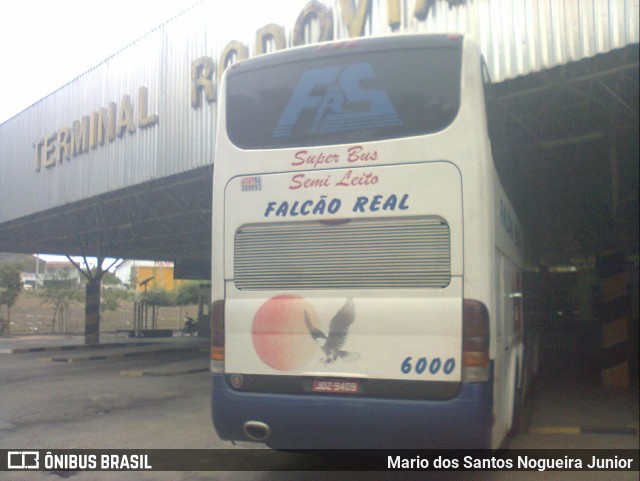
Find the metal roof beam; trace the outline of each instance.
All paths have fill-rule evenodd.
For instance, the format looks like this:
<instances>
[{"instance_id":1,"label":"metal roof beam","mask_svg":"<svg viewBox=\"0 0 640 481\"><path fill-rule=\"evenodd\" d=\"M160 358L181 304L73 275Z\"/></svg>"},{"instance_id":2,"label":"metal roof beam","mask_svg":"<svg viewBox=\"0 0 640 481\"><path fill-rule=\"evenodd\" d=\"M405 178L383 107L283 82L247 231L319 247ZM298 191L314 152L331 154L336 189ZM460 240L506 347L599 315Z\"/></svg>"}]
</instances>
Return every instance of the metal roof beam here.
<instances>
[{"instance_id":1,"label":"metal roof beam","mask_svg":"<svg viewBox=\"0 0 640 481\"><path fill-rule=\"evenodd\" d=\"M516 91L501 95L497 93L497 100L502 101L511 100L528 96L540 94L550 89L556 88L559 86L565 86L601 78L626 72L640 67L640 62L635 62L621 66L570 78L560 79L550 83L536 87Z\"/></svg>"}]
</instances>

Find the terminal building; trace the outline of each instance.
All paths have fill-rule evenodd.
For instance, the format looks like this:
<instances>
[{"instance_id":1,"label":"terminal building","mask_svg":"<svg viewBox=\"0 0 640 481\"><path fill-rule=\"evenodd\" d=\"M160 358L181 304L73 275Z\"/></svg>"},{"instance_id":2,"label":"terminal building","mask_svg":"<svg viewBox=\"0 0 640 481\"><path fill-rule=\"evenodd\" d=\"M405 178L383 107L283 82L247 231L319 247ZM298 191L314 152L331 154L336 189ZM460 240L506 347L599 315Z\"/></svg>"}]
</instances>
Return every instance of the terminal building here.
<instances>
[{"instance_id":1,"label":"terminal building","mask_svg":"<svg viewBox=\"0 0 640 481\"><path fill-rule=\"evenodd\" d=\"M211 271L211 197L216 125L217 90L223 69L245 58L316 42L343 42L362 36L401 35L405 33L460 33L477 39L486 60L498 107L489 120L500 142L492 146L497 168L526 229L529 269L542 275L587 273L573 282L575 305L584 306L582 318L593 317L587 292L600 282L596 268L600 259L613 253L637 294L638 236L638 49L640 25L637 0L306 0L291 1L289 9L278 8L251 27L239 27L217 11L218 2L205 0L141 37L0 126L0 252L65 254L174 262L176 278L208 279Z\"/></svg>"}]
</instances>

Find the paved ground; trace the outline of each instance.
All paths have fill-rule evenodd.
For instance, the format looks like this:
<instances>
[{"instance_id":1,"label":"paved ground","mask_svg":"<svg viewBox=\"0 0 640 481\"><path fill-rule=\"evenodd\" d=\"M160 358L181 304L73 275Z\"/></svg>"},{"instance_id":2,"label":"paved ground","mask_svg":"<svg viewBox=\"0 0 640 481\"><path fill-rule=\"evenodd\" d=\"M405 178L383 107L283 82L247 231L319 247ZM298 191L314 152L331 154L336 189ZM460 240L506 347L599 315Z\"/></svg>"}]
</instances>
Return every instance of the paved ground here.
<instances>
[{"instance_id":1,"label":"paved ground","mask_svg":"<svg viewBox=\"0 0 640 481\"><path fill-rule=\"evenodd\" d=\"M209 414L208 340L195 338L131 339L103 335L101 347L85 348L82 336L33 336L0 340L0 380L0 449L26 448L32 446L61 449L75 447L153 449L157 448L204 449L233 447L215 437ZM527 433L511 440L510 447L515 449L556 448L638 449L638 393L636 384L627 394L604 390L577 367L563 361L564 369L547 369L531 405L531 415ZM432 479L463 480L471 479L490 480L638 480L638 473L557 472L425 473L339 473L282 471L276 472L72 473L75 480L157 479L164 480L323 480L328 479L397 480ZM0 480L53 480L69 473L0 473ZM283 469L291 469L295 466L294 457L284 463ZM241 450L254 445L245 444L234 447ZM252 451L239 451L244 456L250 456Z\"/></svg>"}]
</instances>

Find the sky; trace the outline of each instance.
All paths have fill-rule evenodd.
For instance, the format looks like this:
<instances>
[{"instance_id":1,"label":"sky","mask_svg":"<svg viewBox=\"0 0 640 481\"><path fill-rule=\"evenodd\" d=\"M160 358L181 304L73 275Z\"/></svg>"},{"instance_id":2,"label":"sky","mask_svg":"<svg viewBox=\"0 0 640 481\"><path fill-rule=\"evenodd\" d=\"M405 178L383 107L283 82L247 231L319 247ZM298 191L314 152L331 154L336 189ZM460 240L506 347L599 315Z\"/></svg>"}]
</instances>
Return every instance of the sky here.
<instances>
[{"instance_id":1,"label":"sky","mask_svg":"<svg viewBox=\"0 0 640 481\"><path fill-rule=\"evenodd\" d=\"M4 122L75 78L177 14L200 2L200 0L21 0L3 3L0 19L0 123ZM289 29L307 0L204 0L211 15L221 16L230 30L222 35L232 39L240 32L252 32L269 23L278 23Z\"/></svg>"},{"instance_id":2,"label":"sky","mask_svg":"<svg viewBox=\"0 0 640 481\"><path fill-rule=\"evenodd\" d=\"M204 1L208 12L223 20L229 31L218 32L222 38L245 40L259 28L269 23L277 23L289 29L308 0L104 0L20 0L3 3L0 19L0 124L8 120L168 20L194 5ZM42 256L49 260L66 260L59 256Z\"/></svg>"},{"instance_id":3,"label":"sky","mask_svg":"<svg viewBox=\"0 0 640 481\"><path fill-rule=\"evenodd\" d=\"M197 2L197 0L111 0L107 1L83 0L21 0L17 2L4 3L0 17L0 123L4 122L99 63L146 33ZM66 260L66 257L45 255L44 260Z\"/></svg>"},{"instance_id":4,"label":"sky","mask_svg":"<svg viewBox=\"0 0 640 481\"><path fill-rule=\"evenodd\" d=\"M0 124L62 86L181 11L194 4L198 0L112 0L106 1L84 0L22 0L3 3L0 26Z\"/></svg>"}]
</instances>

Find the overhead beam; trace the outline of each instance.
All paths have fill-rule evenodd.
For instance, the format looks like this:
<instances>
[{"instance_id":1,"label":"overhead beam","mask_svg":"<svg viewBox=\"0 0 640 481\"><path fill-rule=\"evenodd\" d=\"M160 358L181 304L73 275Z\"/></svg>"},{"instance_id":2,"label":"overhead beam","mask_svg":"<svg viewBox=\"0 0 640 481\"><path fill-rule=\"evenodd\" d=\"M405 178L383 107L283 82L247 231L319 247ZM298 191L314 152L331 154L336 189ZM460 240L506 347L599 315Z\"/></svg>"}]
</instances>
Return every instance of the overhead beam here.
<instances>
[{"instance_id":1,"label":"overhead beam","mask_svg":"<svg viewBox=\"0 0 640 481\"><path fill-rule=\"evenodd\" d=\"M516 91L501 95L497 94L497 101L503 101L510 100L539 94L551 89L555 89L562 86L566 86L582 82L594 80L632 70L640 68L640 62L633 62L622 66L611 68L596 72L577 76L575 77L555 80L551 83Z\"/></svg>"}]
</instances>

